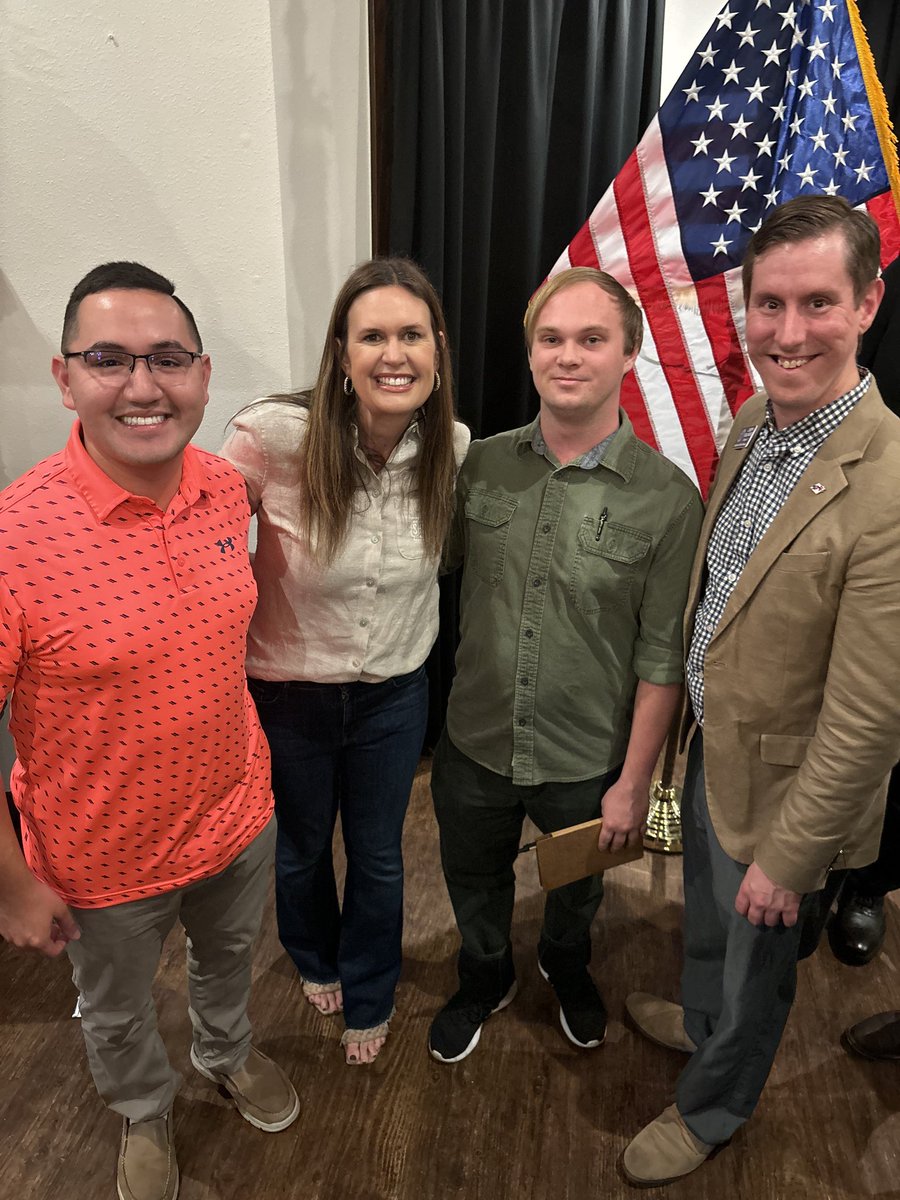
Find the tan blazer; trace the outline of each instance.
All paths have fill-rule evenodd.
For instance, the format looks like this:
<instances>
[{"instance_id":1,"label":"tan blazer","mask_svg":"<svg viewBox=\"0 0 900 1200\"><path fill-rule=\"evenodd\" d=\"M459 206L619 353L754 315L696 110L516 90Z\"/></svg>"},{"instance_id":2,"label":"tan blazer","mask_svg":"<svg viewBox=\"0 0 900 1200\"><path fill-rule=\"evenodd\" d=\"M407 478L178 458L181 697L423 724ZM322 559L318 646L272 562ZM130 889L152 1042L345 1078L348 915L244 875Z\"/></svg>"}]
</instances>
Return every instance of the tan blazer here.
<instances>
[{"instance_id":1,"label":"tan blazer","mask_svg":"<svg viewBox=\"0 0 900 1200\"><path fill-rule=\"evenodd\" d=\"M738 862L756 862L777 884L802 893L821 887L830 868L862 866L877 857L888 773L900 755L900 419L887 410L874 384L822 446L746 564L706 653L704 693L704 748L706 789L713 826L725 851ZM744 430L764 423L766 396L756 395L739 410L721 460L701 533L685 618L685 646L689 645L706 572L706 555L711 529L751 444L735 447ZM689 711L681 732L684 741L693 719Z\"/></svg>"}]
</instances>

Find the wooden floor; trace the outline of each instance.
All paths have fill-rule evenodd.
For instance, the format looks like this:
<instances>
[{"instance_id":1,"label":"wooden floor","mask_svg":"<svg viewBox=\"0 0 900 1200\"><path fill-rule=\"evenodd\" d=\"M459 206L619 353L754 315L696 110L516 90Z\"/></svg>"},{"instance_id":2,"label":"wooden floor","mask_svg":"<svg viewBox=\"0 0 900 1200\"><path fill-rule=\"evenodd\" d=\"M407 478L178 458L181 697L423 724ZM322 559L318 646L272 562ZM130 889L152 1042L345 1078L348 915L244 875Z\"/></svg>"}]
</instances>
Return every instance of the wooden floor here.
<instances>
[{"instance_id":1,"label":"wooden floor","mask_svg":"<svg viewBox=\"0 0 900 1200\"><path fill-rule=\"evenodd\" d=\"M292 968L278 946L270 907L258 953L252 1013L259 1047L278 1058L294 1078L304 1106L299 1122L281 1135L264 1135L246 1124L188 1064L189 1034L180 935L169 939L157 988L161 1029L185 1081L174 1110L184 1200L279 1197L303 1200L597 1200L640 1194L623 1183L616 1164L629 1137L670 1102L681 1057L645 1042L622 1025L623 998L637 988L677 996L680 949L680 859L653 855L608 874L606 901L595 931L594 969L611 1013L607 1043L599 1050L579 1053L562 1037L550 988L538 976L534 956L542 906L533 861L522 862L514 934L520 993L509 1009L489 1020L476 1053L455 1067L437 1064L426 1053L428 1021L454 986L455 930L438 863L436 833L424 767L417 778L406 831L407 894L406 957L392 1034L375 1067L347 1067L339 1047L340 1019L319 1017L304 1001ZM759 1111L727 1149L685 1182L645 1193L680 1200L900 1200L900 1065L866 1063L848 1058L837 1043L842 1027L865 1014L900 1004L900 918L892 906L886 952L866 970L843 968L825 947L801 968L798 1000ZM97 1100L86 1068L78 1022L70 1018L75 996L65 961L50 963L0 947L0 1194L3 1200L100 1200L111 1196L120 1123Z\"/></svg>"}]
</instances>

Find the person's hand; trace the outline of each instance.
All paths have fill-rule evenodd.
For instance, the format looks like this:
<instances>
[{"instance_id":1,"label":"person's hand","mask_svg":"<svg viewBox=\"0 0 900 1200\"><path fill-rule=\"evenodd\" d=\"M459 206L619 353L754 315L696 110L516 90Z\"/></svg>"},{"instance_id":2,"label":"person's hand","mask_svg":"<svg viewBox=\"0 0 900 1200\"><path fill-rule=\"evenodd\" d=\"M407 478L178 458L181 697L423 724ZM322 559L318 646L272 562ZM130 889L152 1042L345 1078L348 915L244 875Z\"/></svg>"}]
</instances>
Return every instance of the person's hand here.
<instances>
[{"instance_id":1,"label":"person's hand","mask_svg":"<svg viewBox=\"0 0 900 1200\"><path fill-rule=\"evenodd\" d=\"M49 957L55 957L63 952L67 943L80 937L80 930L69 908L53 890L33 876L30 871L25 871L0 894L0 937L18 948L35 950Z\"/></svg>"},{"instance_id":2,"label":"person's hand","mask_svg":"<svg viewBox=\"0 0 900 1200\"><path fill-rule=\"evenodd\" d=\"M734 907L736 911L757 926L776 926L781 922L789 928L797 923L800 903L802 898L801 894L781 887L766 875L754 861L748 868L737 894Z\"/></svg>"},{"instance_id":3,"label":"person's hand","mask_svg":"<svg viewBox=\"0 0 900 1200\"><path fill-rule=\"evenodd\" d=\"M601 850L611 849L616 850L631 846L640 845L645 830L649 806L649 782L632 782L620 777L603 795L601 808L603 821L597 843Z\"/></svg>"}]
</instances>

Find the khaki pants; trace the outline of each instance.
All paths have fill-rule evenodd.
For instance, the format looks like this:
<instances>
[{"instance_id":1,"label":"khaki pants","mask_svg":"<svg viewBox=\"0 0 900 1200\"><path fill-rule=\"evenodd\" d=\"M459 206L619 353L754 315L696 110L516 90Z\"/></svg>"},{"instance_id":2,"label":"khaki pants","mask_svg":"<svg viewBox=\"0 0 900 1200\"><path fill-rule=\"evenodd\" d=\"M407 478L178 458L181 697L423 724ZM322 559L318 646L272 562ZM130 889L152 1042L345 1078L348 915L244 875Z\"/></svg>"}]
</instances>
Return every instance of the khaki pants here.
<instances>
[{"instance_id":1,"label":"khaki pants","mask_svg":"<svg viewBox=\"0 0 900 1200\"><path fill-rule=\"evenodd\" d=\"M82 1025L91 1073L101 1098L110 1108L133 1121L154 1119L168 1112L182 1078L171 1066L158 1029L151 989L164 941L178 919L186 930L188 991L195 1053L212 1070L233 1071L242 1065L250 1048L251 1030L246 1010L250 991L253 944L258 933L274 849L275 823L273 819L245 850L218 874L159 896L98 909L73 909L82 937L68 945L74 981L80 993Z\"/></svg>"}]
</instances>

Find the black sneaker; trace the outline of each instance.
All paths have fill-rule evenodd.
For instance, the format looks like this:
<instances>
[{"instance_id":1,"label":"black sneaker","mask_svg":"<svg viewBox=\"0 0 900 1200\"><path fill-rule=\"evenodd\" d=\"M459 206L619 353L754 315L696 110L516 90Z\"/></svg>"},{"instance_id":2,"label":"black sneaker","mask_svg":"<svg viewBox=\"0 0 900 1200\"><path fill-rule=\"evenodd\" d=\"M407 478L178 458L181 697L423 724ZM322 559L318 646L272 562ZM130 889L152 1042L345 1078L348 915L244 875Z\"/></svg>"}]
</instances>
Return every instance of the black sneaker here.
<instances>
[{"instance_id":1,"label":"black sneaker","mask_svg":"<svg viewBox=\"0 0 900 1200\"><path fill-rule=\"evenodd\" d=\"M489 1016L505 1008L514 999L517 989L517 983L514 979L505 996L494 1006L491 1002L474 999L462 989L455 994L433 1020L429 1034L429 1051L434 1058L443 1063L455 1063L467 1057L476 1047L481 1035L481 1027Z\"/></svg>"},{"instance_id":2,"label":"black sneaker","mask_svg":"<svg viewBox=\"0 0 900 1200\"><path fill-rule=\"evenodd\" d=\"M601 1045L605 1038L607 1023L607 1011L594 982L585 966L572 966L563 971L557 971L552 978L539 960L539 972L552 986L560 1003L559 1018L562 1029L569 1040L579 1048L595 1048Z\"/></svg>"}]
</instances>

